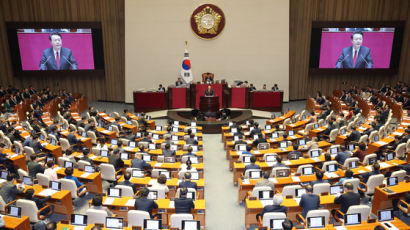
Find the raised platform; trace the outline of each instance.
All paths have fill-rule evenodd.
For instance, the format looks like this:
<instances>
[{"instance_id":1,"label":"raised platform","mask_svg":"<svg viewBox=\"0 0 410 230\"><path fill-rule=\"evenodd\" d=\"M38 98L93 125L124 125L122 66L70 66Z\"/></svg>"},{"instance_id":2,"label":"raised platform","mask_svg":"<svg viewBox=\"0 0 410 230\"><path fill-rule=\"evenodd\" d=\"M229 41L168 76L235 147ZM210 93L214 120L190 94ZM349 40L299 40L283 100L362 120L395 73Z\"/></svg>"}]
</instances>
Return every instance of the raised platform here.
<instances>
[{"instance_id":1,"label":"raised platform","mask_svg":"<svg viewBox=\"0 0 410 230\"><path fill-rule=\"evenodd\" d=\"M239 124L243 123L247 120L252 118L252 111L250 110L232 110L231 113L231 119L220 121L196 121L198 126L202 126L203 128L203 133L220 133L221 131L221 127L226 125L230 122L235 122ZM168 110L167 115L168 119L178 121L183 124L189 124L193 121L191 113L191 109L187 110L183 109L185 110Z\"/></svg>"}]
</instances>

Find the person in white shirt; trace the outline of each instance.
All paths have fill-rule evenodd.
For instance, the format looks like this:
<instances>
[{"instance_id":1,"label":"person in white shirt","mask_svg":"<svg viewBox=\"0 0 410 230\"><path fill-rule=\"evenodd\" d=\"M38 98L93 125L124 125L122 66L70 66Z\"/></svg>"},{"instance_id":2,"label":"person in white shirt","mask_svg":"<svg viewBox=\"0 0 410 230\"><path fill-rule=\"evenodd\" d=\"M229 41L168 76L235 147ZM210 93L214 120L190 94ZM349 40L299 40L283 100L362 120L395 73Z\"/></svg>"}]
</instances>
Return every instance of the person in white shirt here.
<instances>
[{"instance_id":1,"label":"person in white shirt","mask_svg":"<svg viewBox=\"0 0 410 230\"><path fill-rule=\"evenodd\" d=\"M44 176L45 175L49 177L51 181L57 181L58 179L57 174L55 170L54 168L53 170L54 162L52 161L48 161L47 164L47 168L44 172Z\"/></svg>"},{"instance_id":2,"label":"person in white shirt","mask_svg":"<svg viewBox=\"0 0 410 230\"><path fill-rule=\"evenodd\" d=\"M163 174L161 174L157 179L157 181L154 185L153 183L152 189L164 189L166 194L167 193L169 192L169 189L166 184L167 179L165 175Z\"/></svg>"}]
</instances>

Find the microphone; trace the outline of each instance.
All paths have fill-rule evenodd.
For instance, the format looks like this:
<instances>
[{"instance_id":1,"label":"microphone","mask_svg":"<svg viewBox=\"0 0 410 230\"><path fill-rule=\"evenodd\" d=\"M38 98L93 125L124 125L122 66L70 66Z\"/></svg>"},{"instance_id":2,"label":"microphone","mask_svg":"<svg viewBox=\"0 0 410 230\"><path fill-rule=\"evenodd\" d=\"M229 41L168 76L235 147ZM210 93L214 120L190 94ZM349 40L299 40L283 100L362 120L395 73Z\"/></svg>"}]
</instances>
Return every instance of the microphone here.
<instances>
[{"instance_id":1,"label":"microphone","mask_svg":"<svg viewBox=\"0 0 410 230\"><path fill-rule=\"evenodd\" d=\"M348 53L346 56L345 55L341 62L343 62L346 58L350 56Z\"/></svg>"},{"instance_id":2,"label":"microphone","mask_svg":"<svg viewBox=\"0 0 410 230\"><path fill-rule=\"evenodd\" d=\"M367 65L369 65L369 64L365 59L362 54L361 57L363 59Z\"/></svg>"},{"instance_id":3,"label":"microphone","mask_svg":"<svg viewBox=\"0 0 410 230\"><path fill-rule=\"evenodd\" d=\"M71 66L73 69L73 64L64 56L63 57Z\"/></svg>"},{"instance_id":4,"label":"microphone","mask_svg":"<svg viewBox=\"0 0 410 230\"><path fill-rule=\"evenodd\" d=\"M48 56L48 57L44 63L42 64L46 64L51 57L52 56Z\"/></svg>"}]
</instances>

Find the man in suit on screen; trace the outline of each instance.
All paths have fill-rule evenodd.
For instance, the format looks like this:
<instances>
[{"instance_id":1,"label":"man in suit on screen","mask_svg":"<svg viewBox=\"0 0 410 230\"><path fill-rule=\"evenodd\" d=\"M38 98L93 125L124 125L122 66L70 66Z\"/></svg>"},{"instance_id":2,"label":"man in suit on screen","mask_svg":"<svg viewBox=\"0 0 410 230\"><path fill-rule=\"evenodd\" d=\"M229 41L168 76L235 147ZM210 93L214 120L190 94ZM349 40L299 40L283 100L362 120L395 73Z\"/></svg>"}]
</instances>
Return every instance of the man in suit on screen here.
<instances>
[{"instance_id":1,"label":"man in suit on screen","mask_svg":"<svg viewBox=\"0 0 410 230\"><path fill-rule=\"evenodd\" d=\"M77 70L78 68L77 64L74 58L70 49L62 47L62 39L61 34L55 32L50 34L49 38L52 48L48 48L43 51L42 57L40 61L40 70Z\"/></svg>"},{"instance_id":2,"label":"man in suit on screen","mask_svg":"<svg viewBox=\"0 0 410 230\"><path fill-rule=\"evenodd\" d=\"M363 40L363 32L352 32L351 38L352 46L344 48L341 53L336 64L336 68L367 68L369 69L373 67L373 62L371 56L370 48L362 46Z\"/></svg>"}]
</instances>

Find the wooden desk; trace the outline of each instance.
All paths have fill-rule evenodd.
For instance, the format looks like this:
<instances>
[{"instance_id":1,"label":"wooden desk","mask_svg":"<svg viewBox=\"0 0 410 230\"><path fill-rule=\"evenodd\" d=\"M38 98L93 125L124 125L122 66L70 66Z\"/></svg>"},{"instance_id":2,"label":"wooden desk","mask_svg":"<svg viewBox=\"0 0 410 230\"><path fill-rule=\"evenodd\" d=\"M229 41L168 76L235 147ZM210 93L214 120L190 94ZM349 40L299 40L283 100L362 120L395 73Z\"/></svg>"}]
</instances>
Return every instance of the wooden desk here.
<instances>
[{"instance_id":1,"label":"wooden desk","mask_svg":"<svg viewBox=\"0 0 410 230\"><path fill-rule=\"evenodd\" d=\"M272 126L283 122L284 120L293 116L296 112L297 111L288 111L288 112L279 117L273 118L275 119L267 120L266 123L268 125L272 125Z\"/></svg>"},{"instance_id":2,"label":"wooden desk","mask_svg":"<svg viewBox=\"0 0 410 230\"><path fill-rule=\"evenodd\" d=\"M30 229L30 221L28 217L27 216L23 216L20 218L13 217L9 216L3 216L3 219L5 223L5 227L6 229L21 230L25 230Z\"/></svg>"},{"instance_id":3,"label":"wooden desk","mask_svg":"<svg viewBox=\"0 0 410 230\"><path fill-rule=\"evenodd\" d=\"M76 177L85 184L88 192L93 193L99 194L103 192L102 187L102 183L101 174L100 172L96 173L92 173L88 175L85 177L83 176L85 172L77 169L74 169L73 177L74 176ZM65 177L65 168L61 168L57 171L57 175L61 178Z\"/></svg>"},{"instance_id":4,"label":"wooden desk","mask_svg":"<svg viewBox=\"0 0 410 230\"><path fill-rule=\"evenodd\" d=\"M395 193L390 193L386 192L383 188L376 187L374 193L374 197L372 205L372 213L376 215L377 215L378 210L389 209L387 208L392 208L392 199L399 199L403 197L405 197L406 193L410 191L410 183L405 181L404 181L397 184L399 185L387 187L388 188L394 192Z\"/></svg>"},{"instance_id":5,"label":"wooden desk","mask_svg":"<svg viewBox=\"0 0 410 230\"><path fill-rule=\"evenodd\" d=\"M57 230L67 229L68 230L74 230L76 226L77 228L78 226L67 224L63 224L60 222L58 223L57 224ZM84 227L84 230L88 230L93 229L91 228L95 226L94 224L89 224L89 225ZM132 227L124 227L121 229L126 230L132 230ZM104 227L105 228L101 228L104 230L108 229ZM103 224L105 224L104 222Z\"/></svg>"}]
</instances>

